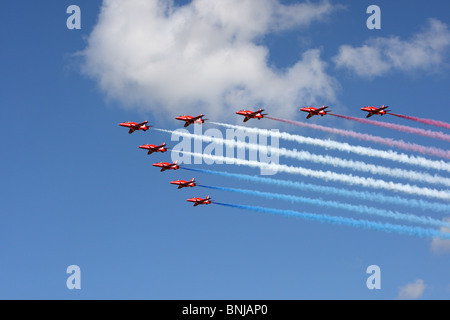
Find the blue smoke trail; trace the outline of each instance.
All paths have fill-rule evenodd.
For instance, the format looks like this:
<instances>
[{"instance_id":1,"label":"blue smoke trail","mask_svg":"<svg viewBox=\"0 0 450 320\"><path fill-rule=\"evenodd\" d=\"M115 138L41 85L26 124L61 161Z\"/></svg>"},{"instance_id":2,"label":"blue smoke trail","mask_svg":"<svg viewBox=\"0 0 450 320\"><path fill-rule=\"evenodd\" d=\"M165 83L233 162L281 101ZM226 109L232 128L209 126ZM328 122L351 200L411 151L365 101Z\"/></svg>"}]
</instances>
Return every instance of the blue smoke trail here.
<instances>
[{"instance_id":1,"label":"blue smoke trail","mask_svg":"<svg viewBox=\"0 0 450 320\"><path fill-rule=\"evenodd\" d=\"M232 204L217 202L212 202L212 203L223 206L230 207L259 212L276 214L279 215L298 217L307 220L318 221L324 223L343 225L359 228L388 232L394 232L400 234L404 234L423 238L428 237L446 239L450 239L450 233L445 233L434 229L401 225L386 223L375 222L367 220L359 220L351 218L347 218L338 216L334 216L323 214L318 214L306 213L290 210L285 210L252 206Z\"/></svg>"},{"instance_id":2,"label":"blue smoke trail","mask_svg":"<svg viewBox=\"0 0 450 320\"><path fill-rule=\"evenodd\" d=\"M317 194L331 194L351 198L358 198L365 201L374 201L382 203L400 205L413 208L418 208L424 210L430 210L438 212L449 213L450 211L450 205L425 201L420 199L407 199L396 196L387 196L380 193L343 189L325 186L316 185L293 181L276 179L256 176L217 171L180 167L183 169L196 172L210 174L247 181L268 184L285 187L295 188L304 191L311 191Z\"/></svg>"},{"instance_id":3,"label":"blue smoke trail","mask_svg":"<svg viewBox=\"0 0 450 320\"><path fill-rule=\"evenodd\" d=\"M440 227L450 228L450 223L428 217L422 217L411 214L407 214L359 205L355 205L334 201L315 199L304 197L268 192L264 192L253 190L203 185L197 183L197 186L205 188L230 192L238 193L255 196L269 198L267 199L285 200L297 203L302 203L315 205L324 207L347 210L362 214L367 214L374 215L400 220L404 220L413 223L418 223Z\"/></svg>"},{"instance_id":4,"label":"blue smoke trail","mask_svg":"<svg viewBox=\"0 0 450 320\"><path fill-rule=\"evenodd\" d=\"M309 168L298 166L293 166L271 162L270 163L253 160L246 160L241 157L236 158L219 155L213 155L208 153L177 150L178 153L189 155L205 160L217 161L239 166L246 166L263 169L299 175L310 178L341 182L352 185L359 185L364 187L389 190L396 192L402 192L414 195L450 200L450 190L441 190L419 187L415 185L403 184L367 177L363 177L329 171L314 170Z\"/></svg>"},{"instance_id":5,"label":"blue smoke trail","mask_svg":"<svg viewBox=\"0 0 450 320\"><path fill-rule=\"evenodd\" d=\"M249 152L256 151L265 154L276 154L301 161L309 161L314 163L318 163L364 172L371 173L377 175L385 175L398 178L435 184L441 184L446 186L450 186L450 179L435 174L433 175L427 173L401 169L388 166L383 166L372 164L366 162L344 159L327 155L318 155L304 150L300 151L283 148L275 148L268 146L255 143L247 143L244 141L236 141L233 139L224 139L221 137L215 137L207 135L189 133L163 129L154 128L154 130L169 133L176 136L178 135L206 142L216 143L219 145L224 145L231 148L248 149Z\"/></svg>"}]
</instances>

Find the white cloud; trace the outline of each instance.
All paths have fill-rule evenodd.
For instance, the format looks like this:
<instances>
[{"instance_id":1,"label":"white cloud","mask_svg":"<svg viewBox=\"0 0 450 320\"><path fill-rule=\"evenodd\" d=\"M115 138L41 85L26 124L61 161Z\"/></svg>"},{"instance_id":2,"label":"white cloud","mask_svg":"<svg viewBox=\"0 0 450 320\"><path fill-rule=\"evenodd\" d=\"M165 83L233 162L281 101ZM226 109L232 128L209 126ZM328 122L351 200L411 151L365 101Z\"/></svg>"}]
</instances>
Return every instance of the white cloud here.
<instances>
[{"instance_id":1,"label":"white cloud","mask_svg":"<svg viewBox=\"0 0 450 320\"><path fill-rule=\"evenodd\" d=\"M443 239L437 238L433 238L431 244L431 251L434 253L450 253L450 240ZM450 228L441 227L440 231L450 233ZM450 218L449 217L445 217L444 216L443 221L448 222L450 222Z\"/></svg>"},{"instance_id":2,"label":"white cloud","mask_svg":"<svg viewBox=\"0 0 450 320\"><path fill-rule=\"evenodd\" d=\"M446 58L446 54L450 46L450 32L447 25L436 19L429 19L428 24L421 32L417 33L409 40L402 40L398 37L394 36L387 38L381 37L368 39L361 47L354 47L347 45L340 46L338 54L333 59L337 67L346 68L351 70L360 76L368 77L381 76L392 70L410 71L415 70L422 70L433 71L438 69L442 64Z\"/></svg>"},{"instance_id":3,"label":"white cloud","mask_svg":"<svg viewBox=\"0 0 450 320\"><path fill-rule=\"evenodd\" d=\"M276 0L193 0L190 4L178 7L170 1L105 0L97 24L89 37L87 47L83 53L85 58L84 71L98 81L102 89L111 97L119 99L127 105L171 116L183 113L203 113L213 116L235 114L223 109L235 110L244 107L250 108L262 104L271 109L271 114L288 115L296 111L298 105L317 103L318 99L324 99L327 103L335 100L336 81L325 72L326 64L322 61L318 50L310 50L303 53L299 61L286 70L277 70L268 65L269 49L261 44L261 39L268 34L295 27L304 27L332 12L335 8L327 1L314 4L309 2L292 5L282 5Z\"/></svg>"},{"instance_id":4,"label":"white cloud","mask_svg":"<svg viewBox=\"0 0 450 320\"><path fill-rule=\"evenodd\" d=\"M422 279L417 279L417 280L404 286L399 288L398 299L405 300L412 299L416 299L421 297L426 287L426 285Z\"/></svg>"}]
</instances>

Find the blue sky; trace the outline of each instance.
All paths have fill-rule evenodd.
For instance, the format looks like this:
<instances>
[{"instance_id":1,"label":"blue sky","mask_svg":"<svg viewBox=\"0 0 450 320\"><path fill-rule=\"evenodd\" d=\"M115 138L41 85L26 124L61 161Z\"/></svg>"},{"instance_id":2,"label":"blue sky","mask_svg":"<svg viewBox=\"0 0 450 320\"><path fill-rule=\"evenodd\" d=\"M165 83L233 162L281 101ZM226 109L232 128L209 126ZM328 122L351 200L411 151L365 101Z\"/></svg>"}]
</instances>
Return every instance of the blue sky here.
<instances>
[{"instance_id":1,"label":"blue sky","mask_svg":"<svg viewBox=\"0 0 450 320\"><path fill-rule=\"evenodd\" d=\"M266 191L360 204L361 200L267 186L183 170L160 173L151 163L171 160L170 153L146 155L139 144L166 142L171 148L176 144L168 134L152 130L130 134L118 122L147 120L156 127L174 130L183 125L173 118L184 113L204 113L210 121L243 124L234 111L261 106L271 115L303 122L306 115L297 110L303 105L329 105L333 112L363 118L362 106L387 104L396 113L450 122L448 87L450 5L445 1L343 1L315 2L289 17L276 1L266 1L266 10L250 1L245 9L238 6L232 20L222 7L214 11L199 1L175 2L171 16L158 15L149 8L141 10L131 0L115 11L116 0L100 16L102 1L3 1L0 5L1 70L2 166L0 240L0 299L395 299L399 298L450 299L450 254L447 244L434 251L432 239L341 226L213 205L193 207L186 198L210 195L216 201L395 223L399 222L341 211L201 188L177 189L168 181L195 177L200 184ZM407 141L448 150L448 142L374 127L328 116L308 119L312 123ZM277 129L294 134L386 150L386 147L263 119L249 121L244 126ZM449 177L446 173L279 140L281 148L303 148L309 152ZM393 193L282 173L269 177L371 192ZM442 219L446 214L372 202L373 207ZM218 165L190 165L194 168L258 175L260 171L245 166ZM362 173L280 157L280 163L370 177ZM357 54L351 59L338 53L344 45L355 50L366 45L382 55L378 61ZM81 30L66 29L67 7L73 3L81 8ZM366 8L373 3L381 7L381 30L368 30ZM68 290L66 267L77 264L81 270L81 290ZM377 264L381 270L381 290L368 290L366 267ZM446 130L390 116L373 119L438 131ZM223 48L233 60L215 59ZM442 201L399 194L405 198ZM287 6L303 2L281 1ZM219 128L205 122L204 129ZM422 187L447 188L418 183ZM214 14L225 17L221 22ZM390 61L387 52L395 54Z\"/></svg>"}]
</instances>

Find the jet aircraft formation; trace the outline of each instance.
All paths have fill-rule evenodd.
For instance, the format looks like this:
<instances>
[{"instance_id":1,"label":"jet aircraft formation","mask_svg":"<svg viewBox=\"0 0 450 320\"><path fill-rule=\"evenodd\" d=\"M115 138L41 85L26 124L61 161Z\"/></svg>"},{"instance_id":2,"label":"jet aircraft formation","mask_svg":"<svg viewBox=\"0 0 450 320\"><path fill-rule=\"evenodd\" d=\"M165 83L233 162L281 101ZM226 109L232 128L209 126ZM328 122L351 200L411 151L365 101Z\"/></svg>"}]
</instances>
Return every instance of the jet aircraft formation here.
<instances>
[{"instance_id":1,"label":"jet aircraft formation","mask_svg":"<svg viewBox=\"0 0 450 320\"><path fill-rule=\"evenodd\" d=\"M141 130L146 131L151 127L147 120L140 123L130 121L119 123L120 126L129 128L129 134ZM265 109L259 109L255 111L249 110L239 110L235 114L244 116L243 122L247 122L251 119L261 119L268 114L263 113ZM185 122L183 127L187 127L192 124L202 124L209 119L204 119L204 114L200 114L197 116L186 115L178 116L175 119ZM300 108L300 111L307 112L308 114L306 118L308 119L314 116L323 116L330 112L330 110L326 110L329 106L323 106L318 108L310 107L306 107ZM150 144L140 145L139 148L149 151L146 153L150 155L155 152L165 153L168 149L166 143L159 144L161 145ZM376 115L383 115L387 113L388 106L383 105L379 108L368 106L361 108L361 110L368 112L367 118ZM152 166L159 167L161 172L168 170L176 170L180 168L180 165L176 161L172 163L164 162L156 162ZM187 199L186 201L195 203L194 206L212 204L212 200L209 195L207 197L203 198L196 197ZM180 180L171 181L170 184L178 185L178 189L188 187L195 187L196 183L193 177L190 181Z\"/></svg>"},{"instance_id":2,"label":"jet aircraft formation","mask_svg":"<svg viewBox=\"0 0 450 320\"><path fill-rule=\"evenodd\" d=\"M325 222L343 224L348 226L413 235L450 239L450 234L437 229L383 223L378 221L360 220L323 214L319 214L235 204L220 203L209 196L203 197L192 197L185 200L196 206L213 204L249 210L308 218L315 214L315 219ZM303 167L280 165L276 167L283 172L317 178L329 181L344 182L350 185L395 191L417 196L450 201L450 194L447 189L437 189L395 182L377 178L369 179L351 174L309 169L306 174ZM427 201L417 201L399 196L392 197L378 192L374 198L367 198L367 192L312 184L300 184L296 182L276 179L264 179L260 177L190 168L186 170L231 177L247 181L254 181L276 185L283 185L304 190L320 190L345 197L358 198L364 201L376 201L381 198L383 202L440 212L449 212L450 205ZM388 168L362 161L351 161L337 157L315 155L279 148L280 155L304 161L312 161L316 163L333 163L336 167L422 182L450 186L450 179L443 176L396 168ZM413 152L450 159L450 151L434 147L430 147L379 136L313 124L271 117L260 108L255 111L251 110L240 110L234 113L243 117L244 123L252 119L267 119L367 141ZM317 139L305 140L303 136L288 134L279 136L283 139L330 149L350 152L362 156L381 158L434 170L442 170L450 172L450 163L420 157L420 162L406 154L393 152L332 141ZM392 212L380 208L357 206L342 202L332 202L319 199L311 199L298 196L248 190L198 184L194 177L189 180L177 179L169 183L180 188L205 187L210 189L247 194L273 199L287 200L304 203L313 203L319 206L340 208L361 213L368 213L385 217L392 217ZM328 106L323 105L319 107L301 107L299 111L307 113L306 119L316 116L322 117L328 114L336 117L436 139L450 141L450 134L386 122L370 120L331 113ZM382 105L381 107L365 106L360 109L366 113L366 118L388 114L429 125L450 129L450 123L398 114L391 113L388 106ZM423 216L407 215L396 212L395 219L399 219L447 228L449 224L445 221ZM118 124L129 129L129 135L135 131L147 131L151 126L148 121L138 122L127 121ZM202 113L197 116L185 115L174 118L184 122L184 128L192 124L203 125L206 120ZM148 144L138 145L140 149L146 150L148 155L160 152L165 153L169 149L164 142L160 144ZM157 162L152 165L159 168L161 172L180 169L183 165L176 162ZM216 125L250 131L259 129L220 123L212 123ZM155 128L155 130L169 132L173 131ZM254 161L249 166L257 166Z\"/></svg>"}]
</instances>

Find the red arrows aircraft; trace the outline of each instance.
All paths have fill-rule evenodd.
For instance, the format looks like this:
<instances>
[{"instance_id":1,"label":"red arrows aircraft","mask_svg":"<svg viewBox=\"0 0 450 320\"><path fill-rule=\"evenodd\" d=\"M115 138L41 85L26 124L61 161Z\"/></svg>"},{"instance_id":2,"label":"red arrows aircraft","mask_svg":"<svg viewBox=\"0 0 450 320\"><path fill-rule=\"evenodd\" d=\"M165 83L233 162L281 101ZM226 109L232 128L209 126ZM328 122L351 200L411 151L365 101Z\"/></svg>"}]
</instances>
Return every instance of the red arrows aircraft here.
<instances>
[{"instance_id":1,"label":"red arrows aircraft","mask_svg":"<svg viewBox=\"0 0 450 320\"><path fill-rule=\"evenodd\" d=\"M177 161L171 164L166 162L164 162L154 163L153 166L158 167L160 167L162 172L166 170L175 170L179 169L179 164L178 166Z\"/></svg>"},{"instance_id":2,"label":"red arrows aircraft","mask_svg":"<svg viewBox=\"0 0 450 320\"><path fill-rule=\"evenodd\" d=\"M204 123L205 120L209 120L207 119L201 119L205 116L202 114L198 115L200 116L195 117L187 115L179 116L175 118L178 120L186 121L185 122L184 127L186 127L190 125L190 124L197 123L201 124Z\"/></svg>"},{"instance_id":3,"label":"red arrows aircraft","mask_svg":"<svg viewBox=\"0 0 450 320\"><path fill-rule=\"evenodd\" d=\"M180 189L184 187L192 187L196 186L196 184L194 179L193 177L190 181L180 180L171 181L170 184L173 184L178 185L178 189Z\"/></svg>"},{"instance_id":4,"label":"red arrows aircraft","mask_svg":"<svg viewBox=\"0 0 450 320\"><path fill-rule=\"evenodd\" d=\"M141 123L131 122L127 122L119 123L120 126L126 127L130 128L128 133L130 134L134 132L136 130L141 130L145 131L149 129L151 126L147 126L148 121L145 121Z\"/></svg>"},{"instance_id":5,"label":"red arrows aircraft","mask_svg":"<svg viewBox=\"0 0 450 320\"><path fill-rule=\"evenodd\" d=\"M306 118L308 119L315 115L318 115L323 116L332 110L324 111L329 107L327 106L322 106L321 108L307 107L302 108L299 110L305 112L309 113L307 117Z\"/></svg>"},{"instance_id":6,"label":"red arrows aircraft","mask_svg":"<svg viewBox=\"0 0 450 320\"><path fill-rule=\"evenodd\" d=\"M148 155L152 154L154 152L161 152L163 153L167 151L166 144L164 143L160 144L162 145L156 146L158 145L148 144L139 146L139 148L148 150Z\"/></svg>"},{"instance_id":7,"label":"red arrows aircraft","mask_svg":"<svg viewBox=\"0 0 450 320\"><path fill-rule=\"evenodd\" d=\"M205 199L199 198L190 198L185 201L194 202L194 207L200 205L206 204L210 204L212 199L208 195Z\"/></svg>"},{"instance_id":8,"label":"red arrows aircraft","mask_svg":"<svg viewBox=\"0 0 450 320\"><path fill-rule=\"evenodd\" d=\"M390 107L382 105L380 108L378 108L371 106L367 106L360 109L367 112L368 112L366 118L368 118L372 116L377 114L382 115L386 114L386 113L391 110L385 110Z\"/></svg>"},{"instance_id":9,"label":"red arrows aircraft","mask_svg":"<svg viewBox=\"0 0 450 320\"><path fill-rule=\"evenodd\" d=\"M245 118L243 121L243 122L247 122L248 120L252 118L260 120L260 119L264 117L264 115L268 115L267 114L263 114L261 113L265 110L263 109L257 109L259 110L252 112L254 111L246 110L241 110L235 113L237 114L245 116Z\"/></svg>"}]
</instances>

